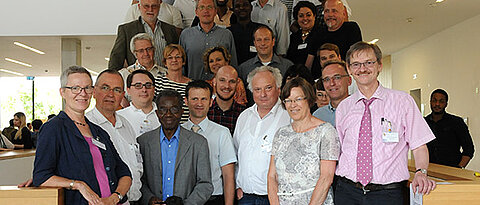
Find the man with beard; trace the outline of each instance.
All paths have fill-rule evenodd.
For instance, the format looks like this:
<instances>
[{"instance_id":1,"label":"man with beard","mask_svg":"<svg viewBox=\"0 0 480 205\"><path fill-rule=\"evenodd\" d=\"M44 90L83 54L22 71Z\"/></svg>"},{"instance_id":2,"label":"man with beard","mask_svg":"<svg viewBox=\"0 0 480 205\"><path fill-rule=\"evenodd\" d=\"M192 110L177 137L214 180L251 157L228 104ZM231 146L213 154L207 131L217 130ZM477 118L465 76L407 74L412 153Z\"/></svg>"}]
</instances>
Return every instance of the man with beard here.
<instances>
[{"instance_id":1,"label":"man with beard","mask_svg":"<svg viewBox=\"0 0 480 205\"><path fill-rule=\"evenodd\" d=\"M464 122L462 118L445 112L448 101L448 95L446 91L442 89L436 89L431 93L430 104L432 113L424 118L435 135L436 139L428 143L427 145L429 153L430 162L455 167L465 167L473 156L474 152L474 146L467 126ZM461 147L462 152L459 151Z\"/></svg>"},{"instance_id":2,"label":"man with beard","mask_svg":"<svg viewBox=\"0 0 480 205\"><path fill-rule=\"evenodd\" d=\"M216 96L208 112L208 118L213 121L228 128L233 136L234 129L235 131L236 120L242 111L245 110L246 106L237 103L233 98L235 94L235 89L240 80L238 76L236 69L231 66L224 66L219 69L214 79L213 84L215 91Z\"/></svg>"}]
</instances>

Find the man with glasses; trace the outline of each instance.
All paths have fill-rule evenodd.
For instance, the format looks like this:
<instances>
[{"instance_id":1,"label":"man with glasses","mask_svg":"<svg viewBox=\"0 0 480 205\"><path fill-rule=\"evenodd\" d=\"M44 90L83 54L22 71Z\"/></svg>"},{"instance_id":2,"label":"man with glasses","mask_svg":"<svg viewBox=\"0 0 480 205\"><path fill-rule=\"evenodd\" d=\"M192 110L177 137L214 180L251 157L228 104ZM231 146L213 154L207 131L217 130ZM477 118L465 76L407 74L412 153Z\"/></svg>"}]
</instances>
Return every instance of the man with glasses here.
<instances>
[{"instance_id":1,"label":"man with glasses","mask_svg":"<svg viewBox=\"0 0 480 205\"><path fill-rule=\"evenodd\" d=\"M180 36L180 45L185 49L187 57L187 64L185 67L187 75L190 79L197 79L208 80L212 78L210 71L204 70L203 59L203 55L206 49L217 46L222 46L226 48L232 56L230 64L237 67L237 57L233 35L229 30L219 27L214 23L214 19L217 13L216 10L216 5L213 0L196 0L195 13L199 20L199 25L185 29Z\"/></svg>"},{"instance_id":2,"label":"man with glasses","mask_svg":"<svg viewBox=\"0 0 480 205\"><path fill-rule=\"evenodd\" d=\"M144 133L152 130L158 128L160 124L157 117L155 113L157 107L153 101L154 95L154 84L155 80L152 74L146 70L137 70L129 74L127 78L127 91L131 97L131 103L128 107L118 111L118 113L127 119L130 123L135 131L135 136L137 137Z\"/></svg>"},{"instance_id":3,"label":"man with glasses","mask_svg":"<svg viewBox=\"0 0 480 205\"><path fill-rule=\"evenodd\" d=\"M136 20L119 26L115 43L111 51L108 68L113 69L120 70L120 69L134 64L136 58L133 52L131 52L133 46L130 44L132 37L139 33L146 33L153 37L153 44L155 47L154 58L156 62L161 62L163 49L167 45L171 43L178 43L178 34L175 27L162 21L158 20L158 16L161 2L161 0L141 0L139 5L141 16Z\"/></svg>"},{"instance_id":4,"label":"man with glasses","mask_svg":"<svg viewBox=\"0 0 480 205\"><path fill-rule=\"evenodd\" d=\"M344 62L340 61L329 61L324 64L321 77L319 80L322 82L326 92L330 99L330 103L328 105L318 108L312 115L316 117L331 124L335 127L335 111L339 104L343 100L349 96L348 91L348 86L352 83L351 78L348 74L346 66Z\"/></svg>"},{"instance_id":5,"label":"man with glasses","mask_svg":"<svg viewBox=\"0 0 480 205\"><path fill-rule=\"evenodd\" d=\"M161 204L170 197L175 196L179 197L183 199L183 204L205 204L210 197L213 191L213 187L211 177L208 142L204 137L180 126L180 119L183 112L182 105L183 97L178 92L171 90L161 90L156 100L157 110L156 114L161 124L161 126L138 137L137 140L140 146L140 151L144 161L144 173L142 177L142 186L141 191L142 193L141 204Z\"/></svg>"},{"instance_id":6,"label":"man with glasses","mask_svg":"<svg viewBox=\"0 0 480 205\"><path fill-rule=\"evenodd\" d=\"M320 65L320 69L312 69L312 73L315 77L315 71L317 70L321 72L322 70L325 66L326 62L331 61L342 61L342 60L338 46L334 44L330 43L325 43L318 49L317 54L319 61ZM356 86L356 81L355 83L354 79L348 88L348 94L352 94L358 90ZM320 72L320 76L321 78L321 74Z\"/></svg>"},{"instance_id":7,"label":"man with glasses","mask_svg":"<svg viewBox=\"0 0 480 205\"><path fill-rule=\"evenodd\" d=\"M435 182L427 177L427 171L429 163L428 150L426 144L435 138L418 109L412 97L403 91L398 91L385 88L380 84L377 78L382 69L382 53L377 45L364 42L358 42L351 46L347 53L346 60L348 69L356 81L359 91L342 101L338 106L336 112L336 126L341 146L341 150L336 173L338 177L334 196L335 204L339 205L350 204L381 204L402 205L404 196L403 191L410 177L407 164L408 150L412 150L416 169L411 185L414 193L427 194L435 188Z\"/></svg>"}]
</instances>

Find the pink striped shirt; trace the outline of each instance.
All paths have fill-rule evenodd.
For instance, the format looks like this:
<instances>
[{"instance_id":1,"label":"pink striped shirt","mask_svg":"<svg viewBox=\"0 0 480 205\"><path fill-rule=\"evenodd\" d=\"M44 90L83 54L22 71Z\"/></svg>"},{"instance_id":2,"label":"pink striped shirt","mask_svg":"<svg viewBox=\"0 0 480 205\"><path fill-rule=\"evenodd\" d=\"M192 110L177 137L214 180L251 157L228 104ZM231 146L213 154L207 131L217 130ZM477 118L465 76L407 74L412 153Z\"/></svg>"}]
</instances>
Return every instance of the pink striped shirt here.
<instances>
[{"instance_id":1,"label":"pink striped shirt","mask_svg":"<svg viewBox=\"0 0 480 205\"><path fill-rule=\"evenodd\" d=\"M109 197L111 194L109 183L108 181L108 177L105 170L102 156L100 151L98 147L92 143L92 138L84 136L89 145L90 152L92 156L94 168L96 176L99 186L101 193L101 198Z\"/></svg>"},{"instance_id":2,"label":"pink striped shirt","mask_svg":"<svg viewBox=\"0 0 480 205\"><path fill-rule=\"evenodd\" d=\"M407 152L427 143L435 138L429 127L419 111L412 97L404 92L388 89L379 84L379 86L372 97L378 98L370 105L372 124L372 151L373 177L370 183L383 184L398 182L409 179L409 173L407 165ZM365 106L361 99L366 98L363 94L358 91L341 102L336 111L336 127L339 137L341 146L341 150L337 168L336 175L342 176L356 182L357 180L356 171L357 167L356 162L360 125ZM383 142L382 135L383 130L382 125L382 118L391 122L392 126L392 132L398 132L398 142Z\"/></svg>"}]
</instances>

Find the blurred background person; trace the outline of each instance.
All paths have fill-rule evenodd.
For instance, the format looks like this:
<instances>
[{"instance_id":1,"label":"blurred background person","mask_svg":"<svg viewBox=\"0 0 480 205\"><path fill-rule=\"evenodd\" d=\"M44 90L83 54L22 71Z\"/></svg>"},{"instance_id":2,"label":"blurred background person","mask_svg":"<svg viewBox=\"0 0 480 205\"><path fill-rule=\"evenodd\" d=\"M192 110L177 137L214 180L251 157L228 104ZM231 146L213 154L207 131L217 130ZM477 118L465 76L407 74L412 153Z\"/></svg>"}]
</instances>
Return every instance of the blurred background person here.
<instances>
[{"instance_id":1,"label":"blurred background person","mask_svg":"<svg viewBox=\"0 0 480 205\"><path fill-rule=\"evenodd\" d=\"M11 135L11 141L15 146L15 148L20 149L31 149L33 146L33 144L30 130L27 128L26 123L26 117L24 113L22 112L18 112L14 114L14 126L18 128L17 132L12 132Z\"/></svg>"},{"instance_id":2,"label":"blurred background person","mask_svg":"<svg viewBox=\"0 0 480 205\"><path fill-rule=\"evenodd\" d=\"M32 121L32 126L33 128L31 136L33 144L33 147L36 148L37 140L38 140L38 136L40 128L43 124L42 120L36 119Z\"/></svg>"},{"instance_id":3,"label":"blurred background person","mask_svg":"<svg viewBox=\"0 0 480 205\"><path fill-rule=\"evenodd\" d=\"M4 151L13 150L14 148L14 146L6 136L2 134L0 134L1 135L0 138L0 151Z\"/></svg>"},{"instance_id":4,"label":"blurred background person","mask_svg":"<svg viewBox=\"0 0 480 205\"><path fill-rule=\"evenodd\" d=\"M9 122L9 126L5 128L2 130L2 134L8 138L10 141L11 139L11 134L12 132L16 132L17 130L15 128L13 120L14 121L12 118Z\"/></svg>"}]
</instances>

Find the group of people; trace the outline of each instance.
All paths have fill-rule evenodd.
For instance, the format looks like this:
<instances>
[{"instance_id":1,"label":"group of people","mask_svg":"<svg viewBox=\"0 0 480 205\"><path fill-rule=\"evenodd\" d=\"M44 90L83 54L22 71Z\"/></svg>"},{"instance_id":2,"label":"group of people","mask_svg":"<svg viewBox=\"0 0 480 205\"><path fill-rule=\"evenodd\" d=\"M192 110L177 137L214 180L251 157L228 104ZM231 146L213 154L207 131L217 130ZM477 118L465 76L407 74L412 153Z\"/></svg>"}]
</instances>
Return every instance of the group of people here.
<instances>
[{"instance_id":1,"label":"group of people","mask_svg":"<svg viewBox=\"0 0 480 205\"><path fill-rule=\"evenodd\" d=\"M9 126L3 129L1 134L0 141L0 150L25 149L31 149L36 147L37 136L40 128L44 122L42 120L38 119L33 120L31 123L26 123L26 115L22 112L18 112L14 114L14 118L9 121Z\"/></svg>"}]
</instances>

